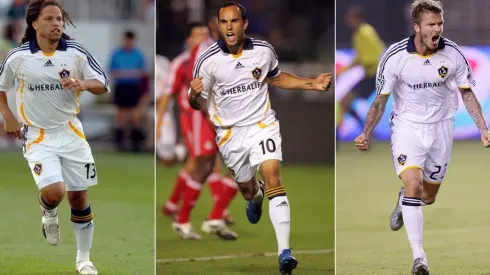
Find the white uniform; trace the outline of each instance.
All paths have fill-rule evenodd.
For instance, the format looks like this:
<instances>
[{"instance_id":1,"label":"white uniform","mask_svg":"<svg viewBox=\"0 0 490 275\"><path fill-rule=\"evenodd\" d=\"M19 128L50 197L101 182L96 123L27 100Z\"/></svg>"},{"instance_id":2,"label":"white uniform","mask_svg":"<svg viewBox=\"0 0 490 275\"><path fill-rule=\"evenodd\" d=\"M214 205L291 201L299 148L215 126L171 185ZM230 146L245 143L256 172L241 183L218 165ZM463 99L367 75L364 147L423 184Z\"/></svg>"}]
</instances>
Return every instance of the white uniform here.
<instances>
[{"instance_id":1,"label":"white uniform","mask_svg":"<svg viewBox=\"0 0 490 275\"><path fill-rule=\"evenodd\" d=\"M388 95L394 91L394 103L390 123L392 131L391 141L394 166L398 175L408 168L417 167L424 170L424 181L438 183L442 182L448 166L453 139L454 117L458 107L458 88L468 88L475 85L470 65L457 45L453 42L445 38L441 38L437 52L430 56L422 56L417 54L414 42L414 36L394 44L386 51L379 65L376 84L378 94Z\"/></svg>"},{"instance_id":2,"label":"white uniform","mask_svg":"<svg viewBox=\"0 0 490 275\"><path fill-rule=\"evenodd\" d=\"M23 138L22 142L24 156L28 162L37 185L39 189L56 182L64 182L68 191L84 190L89 186L97 184L97 174L90 147L85 138L81 123L76 116L79 112L79 102L82 91L74 92L63 88L60 79L70 77L84 80L95 79L103 83L109 92L109 86L108 79L98 63L89 52L78 43L61 39L57 49L53 54L43 53L34 39L10 51L0 67L0 91L8 91L13 86L17 93L17 101L18 117L24 125L22 129Z\"/></svg>"},{"instance_id":3,"label":"white uniform","mask_svg":"<svg viewBox=\"0 0 490 275\"><path fill-rule=\"evenodd\" d=\"M156 141L156 152L159 157L166 159L170 159L175 157L175 147L177 142L177 138L175 117L173 111L174 100L172 99L167 107L166 111L163 115L163 123L161 129L157 129L165 134L160 136L160 139ZM155 68L156 93L155 96L157 100L164 94L164 90L170 74L170 62L166 57L157 55L156 59Z\"/></svg>"},{"instance_id":4,"label":"white uniform","mask_svg":"<svg viewBox=\"0 0 490 275\"><path fill-rule=\"evenodd\" d=\"M274 159L282 161L281 139L279 124L271 107L266 77L277 77L280 73L278 66L278 59L272 46L264 41L245 38L244 51L238 56L232 55L227 48L224 41L220 40L212 45L199 57L194 66L192 78L203 77L204 90L201 95L208 103L208 110L210 118L216 127L216 142L226 165L237 182L246 182L254 176L260 164L265 160Z\"/></svg>"}]
</instances>

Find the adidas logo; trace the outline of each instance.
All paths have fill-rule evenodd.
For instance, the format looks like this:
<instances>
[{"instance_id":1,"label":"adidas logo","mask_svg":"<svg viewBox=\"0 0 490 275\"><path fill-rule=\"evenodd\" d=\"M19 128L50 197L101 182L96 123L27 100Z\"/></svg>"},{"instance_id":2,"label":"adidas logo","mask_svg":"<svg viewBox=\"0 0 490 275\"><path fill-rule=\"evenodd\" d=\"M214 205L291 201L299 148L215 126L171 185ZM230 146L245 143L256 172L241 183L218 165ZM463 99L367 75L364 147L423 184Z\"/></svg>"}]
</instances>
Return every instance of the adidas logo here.
<instances>
[{"instance_id":1,"label":"adidas logo","mask_svg":"<svg viewBox=\"0 0 490 275\"><path fill-rule=\"evenodd\" d=\"M239 62L238 62L235 67L235 70L238 69L244 68L244 66Z\"/></svg>"},{"instance_id":2,"label":"adidas logo","mask_svg":"<svg viewBox=\"0 0 490 275\"><path fill-rule=\"evenodd\" d=\"M277 207L284 206L288 206L288 203L286 201L282 201L281 203L276 206Z\"/></svg>"},{"instance_id":3,"label":"adidas logo","mask_svg":"<svg viewBox=\"0 0 490 275\"><path fill-rule=\"evenodd\" d=\"M50 61L52 60L48 60L44 65L44 67L50 67L55 65Z\"/></svg>"},{"instance_id":4,"label":"adidas logo","mask_svg":"<svg viewBox=\"0 0 490 275\"><path fill-rule=\"evenodd\" d=\"M92 227L93 226L93 222L91 220L87 225L82 228L83 229L87 229Z\"/></svg>"},{"instance_id":5,"label":"adidas logo","mask_svg":"<svg viewBox=\"0 0 490 275\"><path fill-rule=\"evenodd\" d=\"M430 61L428 59L422 64L425 65L431 65Z\"/></svg>"}]
</instances>

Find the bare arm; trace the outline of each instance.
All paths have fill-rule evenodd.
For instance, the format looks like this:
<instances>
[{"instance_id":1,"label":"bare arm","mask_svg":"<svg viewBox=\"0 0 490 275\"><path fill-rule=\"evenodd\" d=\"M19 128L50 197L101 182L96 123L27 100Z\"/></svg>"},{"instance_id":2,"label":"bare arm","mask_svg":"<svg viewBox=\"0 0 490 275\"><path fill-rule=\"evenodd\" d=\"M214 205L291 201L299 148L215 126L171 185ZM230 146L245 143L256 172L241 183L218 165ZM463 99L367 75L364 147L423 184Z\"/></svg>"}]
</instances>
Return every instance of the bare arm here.
<instances>
[{"instance_id":1,"label":"bare arm","mask_svg":"<svg viewBox=\"0 0 490 275\"><path fill-rule=\"evenodd\" d=\"M363 131L367 136L371 136L372 132L376 126L377 126L381 119L385 111L386 105L389 98L389 95L381 94L377 95L368 112L366 119L365 125Z\"/></svg>"},{"instance_id":2,"label":"bare arm","mask_svg":"<svg viewBox=\"0 0 490 275\"><path fill-rule=\"evenodd\" d=\"M156 130L159 131L160 131L163 121L163 116L166 111L167 108L170 100L171 99L171 95L169 95L163 94L165 95L162 95L158 102L156 107L157 111L157 126Z\"/></svg>"},{"instance_id":3,"label":"bare arm","mask_svg":"<svg viewBox=\"0 0 490 275\"><path fill-rule=\"evenodd\" d=\"M303 78L299 77L287 72L281 72L277 77L271 78L267 78L267 83L280 88L292 90L296 89L301 90L315 90L315 79L311 79Z\"/></svg>"},{"instance_id":4,"label":"bare arm","mask_svg":"<svg viewBox=\"0 0 490 275\"><path fill-rule=\"evenodd\" d=\"M6 92L0 91L0 113L2 116L3 117L10 115L14 115L13 114L10 108L9 108L7 99Z\"/></svg>"},{"instance_id":5,"label":"bare arm","mask_svg":"<svg viewBox=\"0 0 490 275\"><path fill-rule=\"evenodd\" d=\"M101 81L95 79L91 79L89 80L85 80L84 83L86 90L93 94L98 95L103 94L107 92L107 90L105 86Z\"/></svg>"},{"instance_id":6,"label":"bare arm","mask_svg":"<svg viewBox=\"0 0 490 275\"><path fill-rule=\"evenodd\" d=\"M482 132L488 131L488 127L484 117L483 114L481 106L473 91L469 88L467 89L463 88L459 88L459 89L461 93L462 99L466 108L479 130Z\"/></svg>"}]
</instances>

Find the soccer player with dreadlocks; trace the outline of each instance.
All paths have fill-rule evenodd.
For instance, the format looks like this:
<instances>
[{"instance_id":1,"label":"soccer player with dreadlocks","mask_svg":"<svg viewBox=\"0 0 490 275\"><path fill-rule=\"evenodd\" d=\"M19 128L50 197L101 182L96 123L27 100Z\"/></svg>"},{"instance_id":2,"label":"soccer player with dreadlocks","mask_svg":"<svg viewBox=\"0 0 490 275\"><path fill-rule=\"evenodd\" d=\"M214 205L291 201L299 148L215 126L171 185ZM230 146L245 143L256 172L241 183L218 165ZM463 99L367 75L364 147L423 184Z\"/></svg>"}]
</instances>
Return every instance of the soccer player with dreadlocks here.
<instances>
[{"instance_id":1,"label":"soccer player with dreadlocks","mask_svg":"<svg viewBox=\"0 0 490 275\"><path fill-rule=\"evenodd\" d=\"M96 168L90 147L85 138L82 125L77 116L80 110L79 105L80 96L84 90L97 95L109 92L108 78L99 64L87 50L64 33L65 23L73 24L70 14L55 0L31 0L26 12L27 27L21 45L9 52L0 67L0 112L5 122L4 127L6 132L22 140L24 157L27 161L39 191L39 200L42 210L42 233L50 245L58 245L60 238L58 218L58 207L66 193L71 209L71 219L75 232L77 245L76 270L81 274L97 274L97 270L88 256L92 243L94 226L91 209L88 200L87 188L97 184ZM18 91L17 104L18 116L22 124L22 128L7 104L6 92L13 88Z\"/></svg>"}]
</instances>

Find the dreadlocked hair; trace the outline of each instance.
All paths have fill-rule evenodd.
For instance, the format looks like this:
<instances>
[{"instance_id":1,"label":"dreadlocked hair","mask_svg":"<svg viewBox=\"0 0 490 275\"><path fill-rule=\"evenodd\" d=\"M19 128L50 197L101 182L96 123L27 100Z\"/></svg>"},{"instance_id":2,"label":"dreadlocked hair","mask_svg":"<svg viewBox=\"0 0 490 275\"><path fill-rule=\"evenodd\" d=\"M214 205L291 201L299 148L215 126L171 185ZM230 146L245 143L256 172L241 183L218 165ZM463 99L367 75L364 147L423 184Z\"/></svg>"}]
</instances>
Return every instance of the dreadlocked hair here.
<instances>
[{"instance_id":1,"label":"dreadlocked hair","mask_svg":"<svg viewBox=\"0 0 490 275\"><path fill-rule=\"evenodd\" d=\"M71 15L64 9L61 6L56 0L31 0L27 8L25 16L26 21L27 25L24 35L21 41L21 45L22 44L36 37L36 30L32 27L33 22L37 20L40 15L42 10L46 7L51 5L56 6L60 9L62 13L62 17L64 22L74 26ZM73 39L70 36L63 32L61 37L67 40ZM65 28L65 26L62 27Z\"/></svg>"}]
</instances>

